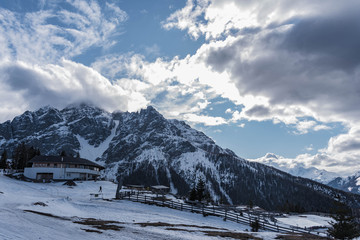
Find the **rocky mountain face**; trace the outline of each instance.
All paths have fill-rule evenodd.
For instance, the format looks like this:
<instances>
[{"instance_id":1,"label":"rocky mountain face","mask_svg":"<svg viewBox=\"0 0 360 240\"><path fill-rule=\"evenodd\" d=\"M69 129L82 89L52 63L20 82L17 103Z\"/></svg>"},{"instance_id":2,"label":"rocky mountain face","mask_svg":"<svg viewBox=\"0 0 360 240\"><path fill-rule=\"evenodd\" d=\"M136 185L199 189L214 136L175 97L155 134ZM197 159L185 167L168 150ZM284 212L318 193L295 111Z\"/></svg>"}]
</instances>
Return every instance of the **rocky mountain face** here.
<instances>
[{"instance_id":1,"label":"rocky mountain face","mask_svg":"<svg viewBox=\"0 0 360 240\"><path fill-rule=\"evenodd\" d=\"M124 183L150 185L160 184L170 186L172 192L179 195L187 195L199 177L205 179L207 190L215 201L223 201L235 204L246 204L250 202L267 209L296 208L308 211L328 211L333 208L338 200L349 206L360 207L360 196L334 189L325 185L303 178L295 177L276 169L259 163L247 161L235 155L231 150L221 148L203 133L192 128L184 122L176 120L167 120L151 106L136 113L120 112L109 113L96 107L84 105L70 106L62 110L49 107L42 108L34 112L28 111L12 120L0 124L0 151L7 150L10 156L15 147L22 142L28 145L40 149L43 155L57 155L64 150L69 154L74 155L79 152L81 157L98 162L106 167L104 176L115 179L117 175L123 176Z\"/></svg>"},{"instance_id":2,"label":"rocky mountain face","mask_svg":"<svg viewBox=\"0 0 360 240\"><path fill-rule=\"evenodd\" d=\"M344 191L348 191L353 193L360 194L360 172L359 172L355 174L354 175L342 178L340 177L334 179L327 184L330 186Z\"/></svg>"}]
</instances>

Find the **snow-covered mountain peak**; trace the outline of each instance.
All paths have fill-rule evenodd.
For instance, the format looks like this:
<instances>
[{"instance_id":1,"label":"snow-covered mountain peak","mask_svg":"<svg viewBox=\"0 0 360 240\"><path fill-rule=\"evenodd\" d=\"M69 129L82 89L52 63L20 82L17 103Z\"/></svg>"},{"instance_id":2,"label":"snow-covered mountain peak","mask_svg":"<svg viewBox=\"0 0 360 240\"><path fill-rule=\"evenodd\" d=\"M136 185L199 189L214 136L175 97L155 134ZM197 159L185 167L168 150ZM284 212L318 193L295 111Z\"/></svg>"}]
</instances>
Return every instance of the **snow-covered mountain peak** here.
<instances>
[{"instance_id":1,"label":"snow-covered mountain peak","mask_svg":"<svg viewBox=\"0 0 360 240\"><path fill-rule=\"evenodd\" d=\"M306 167L302 162L296 162L291 159L288 159L273 153L268 153L264 156L256 159L248 159L251 161L259 162L278 169L288 173L292 175L310 179L326 184L333 180L335 178L339 176L338 174L321 169L318 169L314 167Z\"/></svg>"},{"instance_id":2,"label":"snow-covered mountain peak","mask_svg":"<svg viewBox=\"0 0 360 240\"><path fill-rule=\"evenodd\" d=\"M353 205L360 203L360 199L352 198L341 192L309 180L297 178L283 172L259 163L247 161L239 157L230 150L219 146L202 132L192 128L183 121L165 119L156 109L150 106L137 112L118 112L110 113L94 106L85 104L69 106L61 110L50 108L43 108L33 112L28 111L17 117L13 121L0 124L0 152L6 149L9 156L21 142L39 149L43 155L57 155L62 151L66 151L70 156L79 153L83 157L99 162L106 167L104 177L114 179L118 176L122 177L125 183L132 184L156 185L158 184L170 186L173 193L186 196L201 176L206 182L206 187L213 200L237 204L241 203L246 204L251 200L254 204L270 209L276 209L287 201L292 202L303 201L299 204L309 211L315 208L322 210L330 209L333 205L335 196L340 196L343 201ZM281 166L286 163L284 158L271 154L267 154L263 162L268 161Z\"/></svg>"}]
</instances>

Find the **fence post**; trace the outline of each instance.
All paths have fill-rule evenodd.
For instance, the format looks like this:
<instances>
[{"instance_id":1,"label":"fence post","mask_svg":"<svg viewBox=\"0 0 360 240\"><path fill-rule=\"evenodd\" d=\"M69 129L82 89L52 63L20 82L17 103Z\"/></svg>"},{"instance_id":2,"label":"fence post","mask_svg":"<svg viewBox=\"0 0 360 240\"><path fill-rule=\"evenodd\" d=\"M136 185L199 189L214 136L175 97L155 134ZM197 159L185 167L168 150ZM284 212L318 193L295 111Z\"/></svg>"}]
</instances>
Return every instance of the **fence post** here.
<instances>
[{"instance_id":1,"label":"fence post","mask_svg":"<svg viewBox=\"0 0 360 240\"><path fill-rule=\"evenodd\" d=\"M227 209L225 209L225 216L224 221L226 221L227 217Z\"/></svg>"},{"instance_id":2,"label":"fence post","mask_svg":"<svg viewBox=\"0 0 360 240\"><path fill-rule=\"evenodd\" d=\"M238 224L238 214L236 215L237 219L236 217L236 221Z\"/></svg>"},{"instance_id":3,"label":"fence post","mask_svg":"<svg viewBox=\"0 0 360 240\"><path fill-rule=\"evenodd\" d=\"M145 205L146 203L146 194L145 196Z\"/></svg>"},{"instance_id":4,"label":"fence post","mask_svg":"<svg viewBox=\"0 0 360 240\"><path fill-rule=\"evenodd\" d=\"M181 212L183 209L183 203L181 203Z\"/></svg>"},{"instance_id":5,"label":"fence post","mask_svg":"<svg viewBox=\"0 0 360 240\"><path fill-rule=\"evenodd\" d=\"M138 203L138 200L139 194L137 194L136 202L137 201Z\"/></svg>"},{"instance_id":6,"label":"fence post","mask_svg":"<svg viewBox=\"0 0 360 240\"><path fill-rule=\"evenodd\" d=\"M215 216L215 209L213 204L213 213Z\"/></svg>"},{"instance_id":7,"label":"fence post","mask_svg":"<svg viewBox=\"0 0 360 240\"><path fill-rule=\"evenodd\" d=\"M202 213L204 216L204 204L202 204Z\"/></svg>"},{"instance_id":8,"label":"fence post","mask_svg":"<svg viewBox=\"0 0 360 240\"><path fill-rule=\"evenodd\" d=\"M193 211L193 205L190 206L192 206L191 211L192 213Z\"/></svg>"}]
</instances>

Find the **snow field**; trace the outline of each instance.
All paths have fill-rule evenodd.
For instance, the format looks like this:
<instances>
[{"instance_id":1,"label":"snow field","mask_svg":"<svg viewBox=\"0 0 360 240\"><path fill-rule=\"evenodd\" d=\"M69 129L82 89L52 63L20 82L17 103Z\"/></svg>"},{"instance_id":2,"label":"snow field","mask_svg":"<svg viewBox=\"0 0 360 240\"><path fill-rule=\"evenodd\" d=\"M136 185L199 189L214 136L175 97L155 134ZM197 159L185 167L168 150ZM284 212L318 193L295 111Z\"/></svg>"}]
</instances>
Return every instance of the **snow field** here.
<instances>
[{"instance_id":1,"label":"snow field","mask_svg":"<svg viewBox=\"0 0 360 240\"><path fill-rule=\"evenodd\" d=\"M0 175L0 238L5 240L12 239L52 239L56 240L65 239L225 239L219 236L207 236L205 232L210 231L245 233L249 226L221 220L221 218L212 216L204 217L202 215L165 208L136 203L125 200L115 201L105 201L101 199L90 199L90 193L97 193L102 186L103 198L111 199L115 196L116 184L106 181L92 181L76 182L77 186L72 187L64 186L63 182L49 183L34 183L15 180ZM88 218L114 221L110 224L121 229L116 230L110 229L98 229L95 225L74 223L76 221L84 221ZM312 218L308 216L297 219L285 217L284 222L293 221L294 224L315 225L322 225L323 218ZM267 232L253 233L253 235L264 239L273 239L279 234ZM37 202L43 202L48 206L33 205ZM157 222L164 223L164 226L156 226ZM48 216L40 215L39 213L52 214ZM151 224L149 226L143 226L139 223Z\"/></svg>"}]
</instances>

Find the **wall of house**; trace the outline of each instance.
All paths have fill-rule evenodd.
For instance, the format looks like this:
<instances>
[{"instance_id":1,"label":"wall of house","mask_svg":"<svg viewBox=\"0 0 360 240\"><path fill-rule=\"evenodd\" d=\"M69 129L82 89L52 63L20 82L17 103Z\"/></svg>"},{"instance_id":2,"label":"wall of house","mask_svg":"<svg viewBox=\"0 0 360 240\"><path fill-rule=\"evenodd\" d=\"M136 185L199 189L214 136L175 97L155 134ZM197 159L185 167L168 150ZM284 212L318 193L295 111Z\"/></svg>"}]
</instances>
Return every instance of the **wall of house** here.
<instances>
[{"instance_id":1,"label":"wall of house","mask_svg":"<svg viewBox=\"0 0 360 240\"><path fill-rule=\"evenodd\" d=\"M86 179L91 178L95 175L98 176L99 172L94 170L77 168L64 168L44 167L36 167L32 168L25 168L24 171L24 176L31 179L36 179L38 173L52 173L53 175L53 179L56 180L65 180L82 179Z\"/></svg>"}]
</instances>

